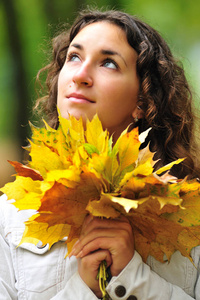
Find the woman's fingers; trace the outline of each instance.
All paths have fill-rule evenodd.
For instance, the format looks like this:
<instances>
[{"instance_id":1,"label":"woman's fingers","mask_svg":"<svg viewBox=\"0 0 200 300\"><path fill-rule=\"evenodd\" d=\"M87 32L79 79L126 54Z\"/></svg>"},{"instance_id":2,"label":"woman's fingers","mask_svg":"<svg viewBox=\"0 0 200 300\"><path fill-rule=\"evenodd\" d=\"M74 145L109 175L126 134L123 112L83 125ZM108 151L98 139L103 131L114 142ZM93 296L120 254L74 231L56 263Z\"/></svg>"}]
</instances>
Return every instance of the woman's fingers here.
<instances>
[{"instance_id":1,"label":"woman's fingers","mask_svg":"<svg viewBox=\"0 0 200 300\"><path fill-rule=\"evenodd\" d=\"M105 250L109 251L112 259L111 270L112 275L117 275L126 266L133 256L134 252L134 241L133 234L131 226L127 220L108 220L104 219L94 218L88 222L84 229L84 234L82 234L78 242L74 246L71 255L74 255L78 258L82 258L86 257L92 253L97 252L100 250ZM126 255L123 254L126 253Z\"/></svg>"},{"instance_id":2,"label":"woman's fingers","mask_svg":"<svg viewBox=\"0 0 200 300\"><path fill-rule=\"evenodd\" d=\"M98 273L99 266L101 262L105 260L108 268L111 265L112 261L112 259L109 251L101 249L101 250L96 251L91 253L90 254L85 256L79 260L79 265L81 261L83 267L87 270L89 269L87 268L91 268L94 272Z\"/></svg>"},{"instance_id":3,"label":"woman's fingers","mask_svg":"<svg viewBox=\"0 0 200 300\"><path fill-rule=\"evenodd\" d=\"M81 233L80 240L82 239L92 231L93 231L96 229L103 229L103 228L107 230L110 229L126 229L128 226L131 232L132 230L132 229L128 220L124 217L122 217L118 219L110 219L95 217L93 217L89 215L90 216L87 216L82 227L82 231Z\"/></svg>"},{"instance_id":4,"label":"woman's fingers","mask_svg":"<svg viewBox=\"0 0 200 300\"><path fill-rule=\"evenodd\" d=\"M111 220L96 218L92 218L94 219L90 219L90 220L84 228L84 230L81 234L79 241L75 244L72 251L73 255L77 255L83 248L84 246L94 240L99 238L104 237L116 238L121 237L125 239L131 239L133 243L133 235L132 228L130 224L126 219L124 220Z\"/></svg>"},{"instance_id":5,"label":"woman's fingers","mask_svg":"<svg viewBox=\"0 0 200 300\"><path fill-rule=\"evenodd\" d=\"M98 238L85 245L82 249L77 255L76 257L81 258L85 257L91 253L100 251L101 250L106 250L110 253L112 260L111 270L111 274L114 276L118 275L121 271L128 263L132 258L134 254L134 247L128 241L121 237L117 238L119 239L107 237L109 238Z\"/></svg>"},{"instance_id":6,"label":"woman's fingers","mask_svg":"<svg viewBox=\"0 0 200 300\"><path fill-rule=\"evenodd\" d=\"M96 252L94 252L82 258L78 258L78 266L79 274L82 279L95 294L99 298L101 298L101 292L99 286L99 282L97 278L97 276L99 268L100 263L105 260L107 264L108 268L111 265L112 261L109 251L105 250L100 250Z\"/></svg>"},{"instance_id":7,"label":"woman's fingers","mask_svg":"<svg viewBox=\"0 0 200 300\"><path fill-rule=\"evenodd\" d=\"M132 233L126 228L113 228L109 229L103 228L95 228L77 242L73 250L74 250L73 255L77 256L82 250L83 254L83 255L87 255L89 252L94 251L100 249L109 249L112 253L112 250L110 246L109 248L110 243L109 240L111 240L114 247L121 246L121 247L126 246L127 246L127 244L133 243Z\"/></svg>"}]
</instances>

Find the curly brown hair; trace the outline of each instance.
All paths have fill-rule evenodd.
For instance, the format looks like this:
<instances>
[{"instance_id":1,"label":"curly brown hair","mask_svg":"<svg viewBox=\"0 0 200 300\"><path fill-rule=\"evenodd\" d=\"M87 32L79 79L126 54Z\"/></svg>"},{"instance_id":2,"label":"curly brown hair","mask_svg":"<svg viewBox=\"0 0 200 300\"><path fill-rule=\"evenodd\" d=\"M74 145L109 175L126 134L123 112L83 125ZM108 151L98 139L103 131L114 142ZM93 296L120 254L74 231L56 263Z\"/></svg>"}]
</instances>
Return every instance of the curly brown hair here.
<instances>
[{"instance_id":1,"label":"curly brown hair","mask_svg":"<svg viewBox=\"0 0 200 300\"><path fill-rule=\"evenodd\" d=\"M194 140L194 115L192 111L192 93L185 77L183 68L177 63L165 41L157 31L136 17L120 11L104 11L90 10L81 12L73 25L69 31L66 30L53 39L53 57L51 63L39 71L38 79L42 71L47 71L46 85L47 87L47 95L37 100L36 109L40 107L48 119L49 125L54 128L58 128L57 97L57 85L59 73L63 66L70 43L82 28L92 23L103 21L109 22L118 26L125 32L129 45L138 53L137 66L137 70L140 80L140 84L139 103L144 112L144 118L138 121L137 125L140 133L150 127L152 128L149 135L150 147L151 151L156 153L155 158L159 160L156 165L157 168L178 158L186 158L182 164L177 166L173 167L173 174L181 179L187 175L191 177L200 175L197 167L195 151L196 148Z\"/></svg>"}]
</instances>

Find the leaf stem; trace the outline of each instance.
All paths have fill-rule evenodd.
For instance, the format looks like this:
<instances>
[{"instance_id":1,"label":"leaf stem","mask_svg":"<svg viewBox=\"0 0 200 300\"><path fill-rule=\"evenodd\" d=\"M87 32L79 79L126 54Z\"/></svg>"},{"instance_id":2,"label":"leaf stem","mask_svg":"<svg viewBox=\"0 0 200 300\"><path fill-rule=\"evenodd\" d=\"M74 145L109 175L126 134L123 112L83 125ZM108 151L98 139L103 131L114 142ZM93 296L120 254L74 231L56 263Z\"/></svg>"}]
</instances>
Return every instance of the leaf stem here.
<instances>
[{"instance_id":1,"label":"leaf stem","mask_svg":"<svg viewBox=\"0 0 200 300\"><path fill-rule=\"evenodd\" d=\"M107 282L108 276L108 274L106 268L107 265L105 260L103 261L102 261L99 267L99 271L97 277L97 278L99 281L99 286L102 293L102 300L109 300L111 299L108 294L106 290L107 284L108 286L108 280Z\"/></svg>"}]
</instances>

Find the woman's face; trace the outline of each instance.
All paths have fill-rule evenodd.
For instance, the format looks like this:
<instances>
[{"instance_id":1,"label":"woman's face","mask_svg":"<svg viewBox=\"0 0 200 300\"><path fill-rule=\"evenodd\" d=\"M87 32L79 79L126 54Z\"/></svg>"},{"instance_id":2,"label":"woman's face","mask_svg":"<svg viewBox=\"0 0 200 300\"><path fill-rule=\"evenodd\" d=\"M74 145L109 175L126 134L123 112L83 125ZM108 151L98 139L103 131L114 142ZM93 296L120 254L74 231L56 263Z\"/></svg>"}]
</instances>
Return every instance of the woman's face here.
<instances>
[{"instance_id":1,"label":"woman's face","mask_svg":"<svg viewBox=\"0 0 200 300\"><path fill-rule=\"evenodd\" d=\"M74 116L78 119L82 116L84 121L87 116L90 120L97 113L103 125L104 129L107 128L110 134L116 133L117 138L129 124L134 123L133 119L137 114L137 103L139 87L139 80L136 71L137 52L128 44L124 31L120 27L104 21L91 24L83 28L75 37L72 41L69 47L65 63L60 72L58 80L58 93L57 104L61 114L64 118L68 118L69 114Z\"/></svg>"}]
</instances>

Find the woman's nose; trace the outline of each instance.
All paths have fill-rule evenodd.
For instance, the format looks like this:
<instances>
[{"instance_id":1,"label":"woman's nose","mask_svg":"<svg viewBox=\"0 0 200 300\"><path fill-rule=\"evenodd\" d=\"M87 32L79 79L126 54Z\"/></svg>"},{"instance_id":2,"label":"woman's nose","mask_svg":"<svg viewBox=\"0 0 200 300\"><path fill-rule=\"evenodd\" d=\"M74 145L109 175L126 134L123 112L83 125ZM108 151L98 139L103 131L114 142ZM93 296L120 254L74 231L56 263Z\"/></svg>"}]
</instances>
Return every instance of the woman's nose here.
<instances>
[{"instance_id":1,"label":"woman's nose","mask_svg":"<svg viewBox=\"0 0 200 300\"><path fill-rule=\"evenodd\" d=\"M79 85L85 85L89 87L93 85L93 81L91 72L91 68L85 61L80 67L74 74L72 79L74 83L78 84Z\"/></svg>"}]
</instances>

